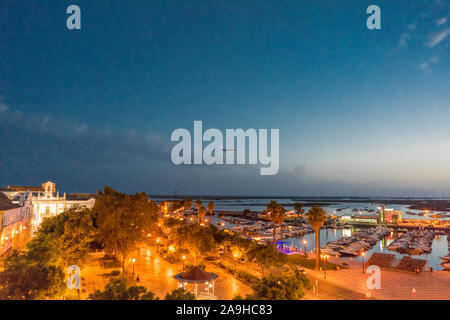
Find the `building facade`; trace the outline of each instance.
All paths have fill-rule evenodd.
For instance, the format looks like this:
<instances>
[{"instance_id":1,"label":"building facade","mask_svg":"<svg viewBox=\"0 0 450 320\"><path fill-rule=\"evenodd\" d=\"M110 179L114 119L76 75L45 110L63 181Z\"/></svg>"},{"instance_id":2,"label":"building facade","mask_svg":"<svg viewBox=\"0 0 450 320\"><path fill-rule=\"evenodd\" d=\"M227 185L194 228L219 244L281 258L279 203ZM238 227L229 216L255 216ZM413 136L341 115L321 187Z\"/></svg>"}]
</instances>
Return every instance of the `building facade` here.
<instances>
[{"instance_id":1,"label":"building facade","mask_svg":"<svg viewBox=\"0 0 450 320\"><path fill-rule=\"evenodd\" d=\"M33 232L40 224L44 218L54 216L61 213L65 210L72 207L77 206L85 207L90 209L94 207L96 196L95 194L66 194L60 195L56 188L55 183L48 181L39 186L10 186L0 189L1 193L11 200L23 194L28 192L31 196L33 220Z\"/></svg>"},{"instance_id":2,"label":"building facade","mask_svg":"<svg viewBox=\"0 0 450 320\"><path fill-rule=\"evenodd\" d=\"M85 207L90 209L94 207L95 201L95 195L89 194L73 194L67 195L64 193L61 197L58 191L57 192L55 183L49 181L41 185L43 190L33 196L34 218L37 226L41 223L44 218L54 216L61 213L65 210L74 206L78 206Z\"/></svg>"},{"instance_id":3,"label":"building facade","mask_svg":"<svg viewBox=\"0 0 450 320\"><path fill-rule=\"evenodd\" d=\"M9 253L14 249L21 249L29 239L31 237L33 225L33 215L32 196L31 192L28 191L23 193L15 195L11 201L4 193L0 192L0 219L1 223L0 228L0 255L4 255Z\"/></svg>"}]
</instances>

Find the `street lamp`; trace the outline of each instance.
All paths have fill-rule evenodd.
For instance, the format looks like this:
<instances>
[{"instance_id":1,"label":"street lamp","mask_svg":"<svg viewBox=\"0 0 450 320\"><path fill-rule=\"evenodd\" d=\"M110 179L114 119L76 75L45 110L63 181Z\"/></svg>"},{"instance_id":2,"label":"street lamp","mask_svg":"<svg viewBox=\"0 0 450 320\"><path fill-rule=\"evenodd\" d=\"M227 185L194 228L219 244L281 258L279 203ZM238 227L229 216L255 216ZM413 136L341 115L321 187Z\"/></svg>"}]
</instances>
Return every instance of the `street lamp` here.
<instances>
[{"instance_id":1,"label":"street lamp","mask_svg":"<svg viewBox=\"0 0 450 320\"><path fill-rule=\"evenodd\" d=\"M182 256L183 264L183 274L184 272L185 266L185 262L186 256L184 255Z\"/></svg>"},{"instance_id":2,"label":"street lamp","mask_svg":"<svg viewBox=\"0 0 450 320\"><path fill-rule=\"evenodd\" d=\"M325 261L324 272L324 279L326 279L326 263L329 257L329 255L327 254L321 254L321 259Z\"/></svg>"},{"instance_id":3,"label":"street lamp","mask_svg":"<svg viewBox=\"0 0 450 320\"><path fill-rule=\"evenodd\" d=\"M305 258L307 256L306 247L307 241L305 240L303 240L303 246Z\"/></svg>"},{"instance_id":4,"label":"street lamp","mask_svg":"<svg viewBox=\"0 0 450 320\"><path fill-rule=\"evenodd\" d=\"M364 262L365 252L363 252L361 253L362 259L362 272L365 273L364 264Z\"/></svg>"},{"instance_id":5,"label":"street lamp","mask_svg":"<svg viewBox=\"0 0 450 320\"><path fill-rule=\"evenodd\" d=\"M237 258L238 254L237 253L234 253L233 257L234 255L234 258L235 262L234 260L235 264L235 270L237 268L237 264L236 266L237 262Z\"/></svg>"},{"instance_id":6,"label":"street lamp","mask_svg":"<svg viewBox=\"0 0 450 320\"><path fill-rule=\"evenodd\" d=\"M159 253L159 245L160 239L159 238L156 240L157 244L156 242L157 253Z\"/></svg>"},{"instance_id":7,"label":"street lamp","mask_svg":"<svg viewBox=\"0 0 450 320\"><path fill-rule=\"evenodd\" d=\"M135 269L135 263L136 259L134 258L132 259L133 267L133 272L132 273L134 279Z\"/></svg>"}]
</instances>

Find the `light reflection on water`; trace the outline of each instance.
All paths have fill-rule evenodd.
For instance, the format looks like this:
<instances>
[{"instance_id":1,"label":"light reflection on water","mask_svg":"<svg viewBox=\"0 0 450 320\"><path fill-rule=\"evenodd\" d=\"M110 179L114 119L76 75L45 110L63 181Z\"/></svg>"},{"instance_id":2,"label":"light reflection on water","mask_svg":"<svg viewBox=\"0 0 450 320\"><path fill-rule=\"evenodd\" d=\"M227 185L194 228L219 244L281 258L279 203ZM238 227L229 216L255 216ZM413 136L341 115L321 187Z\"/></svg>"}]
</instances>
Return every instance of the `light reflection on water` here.
<instances>
[{"instance_id":1,"label":"light reflection on water","mask_svg":"<svg viewBox=\"0 0 450 320\"><path fill-rule=\"evenodd\" d=\"M415 255L410 257L428 260L428 266L433 268L435 270L442 270L440 256L444 256L448 254L447 236L437 235L433 241L431 254ZM402 254L395 251L388 250L388 246L398 237L397 231L388 236L381 240L373 247L367 251L368 255L375 252L395 254L397 258L401 258L407 254ZM327 229L322 229L320 242L322 247L331 241L337 240L345 236L351 236L352 232L359 230L357 229L341 229L337 230ZM303 249L303 240L307 240L306 251L315 251L315 237L313 233L301 237L295 237L286 239L285 241L297 248ZM357 257L352 260L360 261L362 257ZM342 257L345 259L351 259L349 258Z\"/></svg>"}]
</instances>

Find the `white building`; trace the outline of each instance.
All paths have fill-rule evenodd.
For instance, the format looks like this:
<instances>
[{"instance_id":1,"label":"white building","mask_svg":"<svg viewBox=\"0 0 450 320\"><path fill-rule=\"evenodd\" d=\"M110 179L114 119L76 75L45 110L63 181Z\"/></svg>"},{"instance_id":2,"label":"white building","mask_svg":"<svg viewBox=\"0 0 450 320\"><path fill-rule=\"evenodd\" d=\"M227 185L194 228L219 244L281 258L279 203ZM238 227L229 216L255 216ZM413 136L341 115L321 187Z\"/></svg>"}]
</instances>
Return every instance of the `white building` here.
<instances>
[{"instance_id":1,"label":"white building","mask_svg":"<svg viewBox=\"0 0 450 320\"><path fill-rule=\"evenodd\" d=\"M49 181L43 184L42 183L43 192L38 192L37 195L33 196L34 216L37 225L39 225L45 217L54 216L73 206L80 206L89 208L93 208L95 203L95 196L91 194L74 194L66 195L66 192L60 197L58 190L57 192L55 183Z\"/></svg>"},{"instance_id":2,"label":"white building","mask_svg":"<svg viewBox=\"0 0 450 320\"><path fill-rule=\"evenodd\" d=\"M33 217L34 215L33 227L36 228L42 221L46 217L54 216L62 212L66 209L74 206L78 206L90 208L93 208L95 203L95 194L81 194L79 193L66 195L65 192L61 197L58 191L57 192L55 183L49 181L42 184L42 187L24 186L8 186L8 188L2 188L1 191L11 199L20 194L27 191L31 191L32 193Z\"/></svg>"},{"instance_id":3,"label":"white building","mask_svg":"<svg viewBox=\"0 0 450 320\"><path fill-rule=\"evenodd\" d=\"M29 191L16 195L11 201L4 193L0 192L0 255L9 253L14 249L20 249L28 240L31 234L33 214L32 199L31 193Z\"/></svg>"}]
</instances>

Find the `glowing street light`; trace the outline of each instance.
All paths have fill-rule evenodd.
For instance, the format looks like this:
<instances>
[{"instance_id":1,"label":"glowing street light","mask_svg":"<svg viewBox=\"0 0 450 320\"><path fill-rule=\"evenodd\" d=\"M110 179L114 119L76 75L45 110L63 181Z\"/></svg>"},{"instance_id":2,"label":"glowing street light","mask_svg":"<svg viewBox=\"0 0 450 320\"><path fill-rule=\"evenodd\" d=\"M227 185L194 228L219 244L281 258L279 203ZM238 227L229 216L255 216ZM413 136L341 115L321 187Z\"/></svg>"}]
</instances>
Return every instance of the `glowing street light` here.
<instances>
[{"instance_id":1,"label":"glowing street light","mask_svg":"<svg viewBox=\"0 0 450 320\"><path fill-rule=\"evenodd\" d=\"M184 255L182 256L183 264L183 274L184 272L185 266L185 262L186 256Z\"/></svg>"},{"instance_id":2,"label":"glowing street light","mask_svg":"<svg viewBox=\"0 0 450 320\"><path fill-rule=\"evenodd\" d=\"M136 259L134 258L131 260L133 264L133 272L132 273L134 279L135 269L135 263Z\"/></svg>"},{"instance_id":3,"label":"glowing street light","mask_svg":"<svg viewBox=\"0 0 450 320\"><path fill-rule=\"evenodd\" d=\"M159 253L159 245L160 239L158 238L157 237L156 242L157 253Z\"/></svg>"},{"instance_id":4,"label":"glowing street light","mask_svg":"<svg viewBox=\"0 0 450 320\"><path fill-rule=\"evenodd\" d=\"M305 240L303 240L303 246L305 258L307 256L306 247L307 241Z\"/></svg>"},{"instance_id":5,"label":"glowing street light","mask_svg":"<svg viewBox=\"0 0 450 320\"><path fill-rule=\"evenodd\" d=\"M324 279L326 279L326 263L329 258L329 255L327 254L322 254L320 255L321 259L325 261L324 272Z\"/></svg>"},{"instance_id":6,"label":"glowing street light","mask_svg":"<svg viewBox=\"0 0 450 320\"><path fill-rule=\"evenodd\" d=\"M234 256L235 268L237 267L237 259L238 255L239 254L235 253L232 255Z\"/></svg>"}]
</instances>

